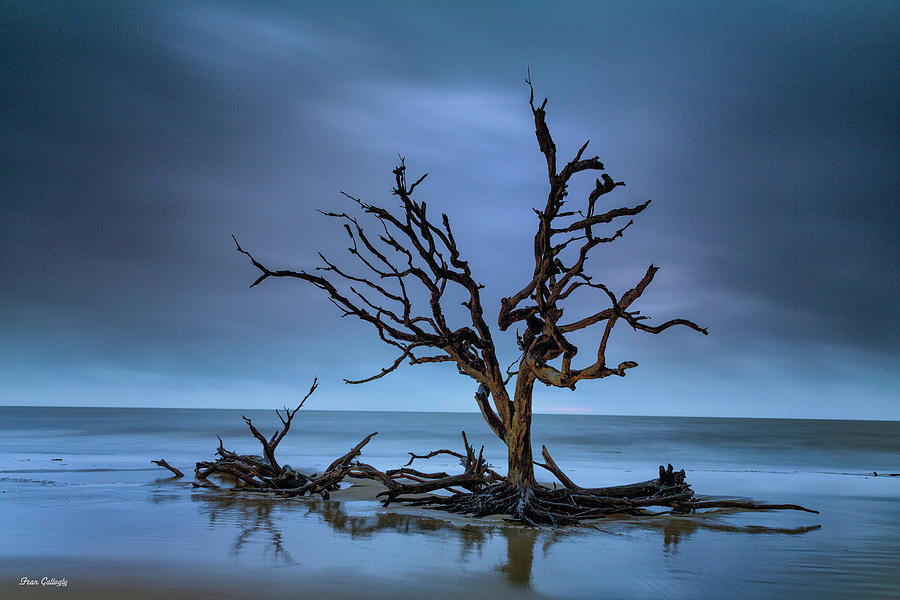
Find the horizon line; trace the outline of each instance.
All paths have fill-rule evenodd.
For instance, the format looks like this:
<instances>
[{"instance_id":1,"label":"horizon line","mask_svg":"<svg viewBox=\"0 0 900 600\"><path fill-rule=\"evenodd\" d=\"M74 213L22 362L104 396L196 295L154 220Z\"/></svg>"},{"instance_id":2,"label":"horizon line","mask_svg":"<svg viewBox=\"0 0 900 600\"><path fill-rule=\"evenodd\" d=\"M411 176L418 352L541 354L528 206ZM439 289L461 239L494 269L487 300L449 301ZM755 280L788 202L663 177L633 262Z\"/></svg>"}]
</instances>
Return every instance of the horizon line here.
<instances>
[{"instance_id":1,"label":"horizon line","mask_svg":"<svg viewBox=\"0 0 900 600\"><path fill-rule=\"evenodd\" d=\"M534 411L533 415L564 416L630 417L635 418L670 418L776 420L837 421L899 422L900 419L885 418L881 419L859 418L821 417L757 416L692 415L642 414L577 413L573 412L540 412ZM130 410L134 409L153 410L213 410L246 411L259 411L280 410L284 407L274 408L263 408L257 407L251 408L205 407L137 406L94 406L82 405L72 406L50 405L22 405L0 404L0 408L53 408L76 409L115 409ZM335 408L329 409L319 409L311 408L303 412L315 411L320 412L358 412L432 414L469 414L480 415L480 411L438 411L371 409L364 410Z\"/></svg>"}]
</instances>

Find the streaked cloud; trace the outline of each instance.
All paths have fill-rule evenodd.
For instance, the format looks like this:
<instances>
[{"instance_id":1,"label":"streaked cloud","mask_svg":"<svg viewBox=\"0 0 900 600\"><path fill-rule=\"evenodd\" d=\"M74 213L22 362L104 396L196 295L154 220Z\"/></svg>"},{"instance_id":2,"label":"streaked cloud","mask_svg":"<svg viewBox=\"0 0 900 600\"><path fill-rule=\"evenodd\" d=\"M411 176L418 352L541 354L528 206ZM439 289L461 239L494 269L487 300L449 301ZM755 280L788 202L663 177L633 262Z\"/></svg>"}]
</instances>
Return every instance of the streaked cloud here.
<instances>
[{"instance_id":1,"label":"streaked cloud","mask_svg":"<svg viewBox=\"0 0 900 600\"><path fill-rule=\"evenodd\" d=\"M652 337L617 331L615 355L642 365L623 380L584 385L576 395L541 389L535 410L613 413L898 418L900 331L898 124L900 12L895 5L778 5L752 6L567 3L553 8L537 3L259 5L247 2L128 5L6 3L0 15L4 112L0 116L0 223L0 404L280 405L318 373L332 408L473 410L471 385L448 368L411 368L368 386L347 388L338 378L370 375L394 358L363 325L342 319L315 290L279 280L249 291L252 269L232 248L231 233L272 264L312 267L319 249L340 261L346 245L339 228L314 210L352 208L339 190L390 205L391 168L402 154L413 172L431 174L421 190L433 211L449 213L462 247L484 282L489 316L500 298L528 278L533 212L547 191L522 76L530 64L539 96L549 96L549 120L561 157L570 157L586 138L614 176L627 182L615 202L654 201L621 241L596 253L592 272L623 291L653 262L663 266L640 308L660 320L685 314L711 327L708 339L682 332ZM572 315L592 310L597 299L585 294L569 308ZM587 182L571 191L572 202L589 187Z\"/></svg>"}]
</instances>

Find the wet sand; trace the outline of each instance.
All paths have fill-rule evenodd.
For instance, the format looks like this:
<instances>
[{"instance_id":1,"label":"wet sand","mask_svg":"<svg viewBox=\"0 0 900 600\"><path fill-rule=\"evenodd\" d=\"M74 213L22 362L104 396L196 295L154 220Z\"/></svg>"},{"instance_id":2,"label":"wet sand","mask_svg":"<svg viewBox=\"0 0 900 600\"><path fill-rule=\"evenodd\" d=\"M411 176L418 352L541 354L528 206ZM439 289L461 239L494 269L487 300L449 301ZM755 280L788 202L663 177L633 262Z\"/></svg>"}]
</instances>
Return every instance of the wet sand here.
<instances>
[{"instance_id":1,"label":"wet sand","mask_svg":"<svg viewBox=\"0 0 900 600\"><path fill-rule=\"evenodd\" d=\"M872 477L870 469L894 473L896 430L878 425L884 434L863 439L868 426L854 425L861 437L848 452L831 450L848 439L841 429L827 442L820 437L825 425L813 424L815 436L805 434L804 424L782 424L782 445L775 456L755 423L721 425L730 432L748 432L724 465L720 453L701 446L718 424L702 421L704 435L697 443L667 446L667 455L689 455L688 476L698 494L745 496L768 502L792 502L820 510L819 515L786 511L758 512L713 511L695 515L604 519L587 526L560 530L527 528L494 519L475 519L434 511L392 506L386 509L373 499L379 488L370 480L333 494L332 500L272 498L266 495L192 488L189 477L177 480L148 462L161 456L188 472L191 461L215 449L207 432L222 425L191 422L190 433L173 435L169 421L151 427L126 412L106 418L96 433L73 431L70 416L29 432L18 422L0 436L0 598L275 598L691 598L897 598L900 580L900 477ZM563 455L571 474L582 484L614 484L645 479L653 473L633 458L628 446L612 447L606 460L595 434L577 442L567 421L555 432L545 429L555 448L570 440ZM382 467L395 463L409 446L407 432L399 432L373 447L367 458ZM296 447L286 446L285 455L291 463L313 471L335 453L301 454L306 438L299 434ZM647 430L648 420L618 420L599 429L630 439ZM414 449L453 446L459 416L448 416L448 437L414 443ZM66 587L18 585L22 577L67 579ZM699 425L674 421L649 422L657 430L673 422L671 439L686 439L685 428ZM358 441L355 429L333 443L344 451ZM411 415L407 426L419 428L422 416ZM358 428L370 429L375 418L368 416ZM824 449L811 454L809 438ZM793 459L811 466L790 468ZM95 424L98 415L91 413L84 420ZM452 471L453 463L431 465Z\"/></svg>"},{"instance_id":2,"label":"wet sand","mask_svg":"<svg viewBox=\"0 0 900 600\"><path fill-rule=\"evenodd\" d=\"M500 527L509 532L514 546L521 535L526 555L533 550L534 533L525 528L504 523L501 517L473 520L420 509L397 506L377 511L376 494L385 488L375 482L350 478L341 491L333 492L331 501L276 498L262 493L236 494L223 490L191 490L192 498L201 498L211 522L224 521L239 530L228 551L235 557L241 556L248 541L270 559L260 563L251 555L245 566L228 561L217 563L201 560L189 563L148 556L140 560L94 559L66 556L6 557L0 565L0 597L13 599L63 597L76 600L125 598L137 600L164 598L168 600L239 598L295 599L299 597L388 599L405 598L545 598L530 587L530 561L512 561L507 575L460 573L452 570L398 574L396 565L385 565L384 574L379 574L377 562L364 565L368 569L356 569L351 566L321 567L329 558L321 555L315 563L300 564L287 549L299 540L285 540L281 529L288 525L274 520L283 507L290 506L286 513L310 512L321 515L334 531L354 538L369 538L379 533L415 534L450 532L482 542ZM379 552L391 553L391 540L386 537ZM187 491L178 479L170 478L161 483L176 485ZM22 577L27 577L33 585L20 585ZM214 557L221 547L208 552ZM374 568L376 572L361 573Z\"/></svg>"},{"instance_id":3,"label":"wet sand","mask_svg":"<svg viewBox=\"0 0 900 600\"><path fill-rule=\"evenodd\" d=\"M409 578L362 576L344 569L336 569L304 572L272 570L242 573L232 566L206 567L201 570L193 570L177 565L105 561L101 563L74 559L37 558L26 560L13 560L0 566L3 598L14 600L40 598L64 598L72 600L146 600L239 599L256 600L263 598L275 600L304 598L389 600L401 598L427 598L436 600L464 598L492 598L535 599L547 597L527 588L516 587L490 576L458 576L448 573L434 573L427 577ZM74 574L64 588L52 586L12 586L7 581L20 573L40 573L49 571Z\"/></svg>"},{"instance_id":4,"label":"wet sand","mask_svg":"<svg viewBox=\"0 0 900 600\"><path fill-rule=\"evenodd\" d=\"M331 501L289 500L217 490L192 489L186 481L165 477L128 491L116 502L110 502L106 485L95 490L104 497L58 495L66 488L46 484L31 497L44 497L43 522L27 508L41 542L0 560L0 597L7 598L286 598L309 597L332 598L609 598L830 597L837 581L860 597L891 597L900 583L894 558L875 551L867 565L846 555L846 564L834 563L834 557L822 559L823 525L834 530L839 521L826 517L789 512L742 513L724 510L689 516L597 520L593 525L564 530L526 528L497 519L479 520L426 510L401 507L382 508L373 499L380 486L366 480L334 494ZM67 579L66 587L17 585L22 577ZM73 552L64 548L73 535L84 536ZM881 574L867 579L864 568ZM54 531L64 543L54 546ZM853 544L851 537L842 537L843 544ZM70 529L76 517L82 525Z\"/></svg>"}]
</instances>

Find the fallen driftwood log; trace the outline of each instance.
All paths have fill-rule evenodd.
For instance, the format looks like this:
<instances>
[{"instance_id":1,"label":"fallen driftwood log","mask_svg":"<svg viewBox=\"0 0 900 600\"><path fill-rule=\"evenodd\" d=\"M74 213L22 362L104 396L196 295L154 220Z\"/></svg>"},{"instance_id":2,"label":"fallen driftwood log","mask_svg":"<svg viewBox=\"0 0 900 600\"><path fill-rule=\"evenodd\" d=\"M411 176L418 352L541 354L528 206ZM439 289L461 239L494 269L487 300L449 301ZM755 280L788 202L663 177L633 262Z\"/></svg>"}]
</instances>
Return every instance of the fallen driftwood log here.
<instances>
[{"instance_id":1,"label":"fallen driftwood log","mask_svg":"<svg viewBox=\"0 0 900 600\"><path fill-rule=\"evenodd\" d=\"M288 432L295 415L318 387L315 379L310 389L294 410L275 411L283 426L266 439L247 416L242 417L248 426L251 433L262 445L263 456L238 454L225 448L220 436L216 452L217 458L211 461L198 461L195 466L195 477L204 481L214 475L234 478L242 484L235 490L258 492L273 492L285 495L301 496L309 494L318 494L324 498L329 498L329 492L338 489L340 483L348 473L354 460L365 446L377 432L371 433L348 452L334 461L320 474L303 474L287 464L281 466L275 456L275 450Z\"/></svg>"}]
</instances>

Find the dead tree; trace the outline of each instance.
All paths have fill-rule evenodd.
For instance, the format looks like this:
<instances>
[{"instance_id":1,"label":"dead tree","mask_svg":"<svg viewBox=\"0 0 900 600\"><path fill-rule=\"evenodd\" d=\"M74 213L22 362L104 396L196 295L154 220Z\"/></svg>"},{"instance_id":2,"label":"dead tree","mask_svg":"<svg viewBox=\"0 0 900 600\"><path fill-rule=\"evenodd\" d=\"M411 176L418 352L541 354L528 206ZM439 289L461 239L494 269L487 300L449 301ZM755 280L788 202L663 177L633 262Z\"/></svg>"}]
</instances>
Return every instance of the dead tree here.
<instances>
[{"instance_id":1,"label":"dead tree","mask_svg":"<svg viewBox=\"0 0 900 600\"><path fill-rule=\"evenodd\" d=\"M270 438L266 438L256 427L248 417L242 416L252 434L262 444L263 456L241 455L226 449L221 438L216 453L218 457L212 461L200 461L196 463L195 472L197 479L206 480L212 475L225 476L240 482L240 486L233 489L242 491L275 492L283 495L298 496L318 494L326 498L350 472L351 468L362 449L378 432L370 434L348 452L334 461L319 475L314 473L309 475L298 472L289 465L280 465L275 457L275 450L288 432L295 415L317 388L317 380L314 380L309 391L294 410L284 409L284 414L275 410L283 427L275 431ZM209 484L194 484L206 488Z\"/></svg>"},{"instance_id":2,"label":"dead tree","mask_svg":"<svg viewBox=\"0 0 900 600\"><path fill-rule=\"evenodd\" d=\"M363 274L342 267L320 254L322 265L313 272L302 270L273 270L261 263L235 240L237 251L247 256L259 273L251 288L270 278L296 278L319 288L342 313L370 324L383 342L397 349L397 359L370 377L345 382L355 384L372 381L396 370L401 364L450 363L477 384L475 400L488 426L508 447L507 474L497 482L468 466L462 476L451 476L441 486L441 477L406 485L366 467L360 469L386 484L386 499L423 503L408 496L461 484L469 491L449 497L429 497L425 503L476 514L504 513L528 523L566 523L607 512L633 511L650 504L670 506L691 501L693 495L683 476L661 469L661 476L632 493L634 486L589 490L573 486L544 449L545 464L566 486L560 490L547 490L536 483L531 441L532 402L535 383L574 390L581 381L623 376L638 365L632 360L610 363L606 351L614 325L624 322L634 330L655 335L679 325L706 335L708 330L680 317L654 325L634 306L653 280L658 268L651 264L633 287L619 294L589 276L587 266L594 249L619 239L650 202L612 208L603 207L600 200L625 183L610 178L598 157L583 158L588 141L559 169L557 151L546 122L546 99L536 107L531 80L527 80L538 146L545 160L549 189L546 201L537 213L537 228L533 244L533 273L519 290L501 300L497 322L499 332L521 325L516 337L521 355L508 369L501 366L491 328L485 318L480 284L460 251L446 213L435 219L417 193L427 174L410 183L403 158L394 171L393 195L400 200L400 211L392 211L343 192L363 214L372 215L379 226L374 236L355 215L342 212L322 213L342 222L350 243L349 252L358 262ZM600 173L581 208L568 207L567 190L572 178L587 173ZM564 306L573 294L592 293L602 308L582 318L564 319ZM592 327L599 341L587 350L588 364L575 365L581 349L570 340L574 333ZM466 319L454 324L446 312L450 288L463 292Z\"/></svg>"}]
</instances>

